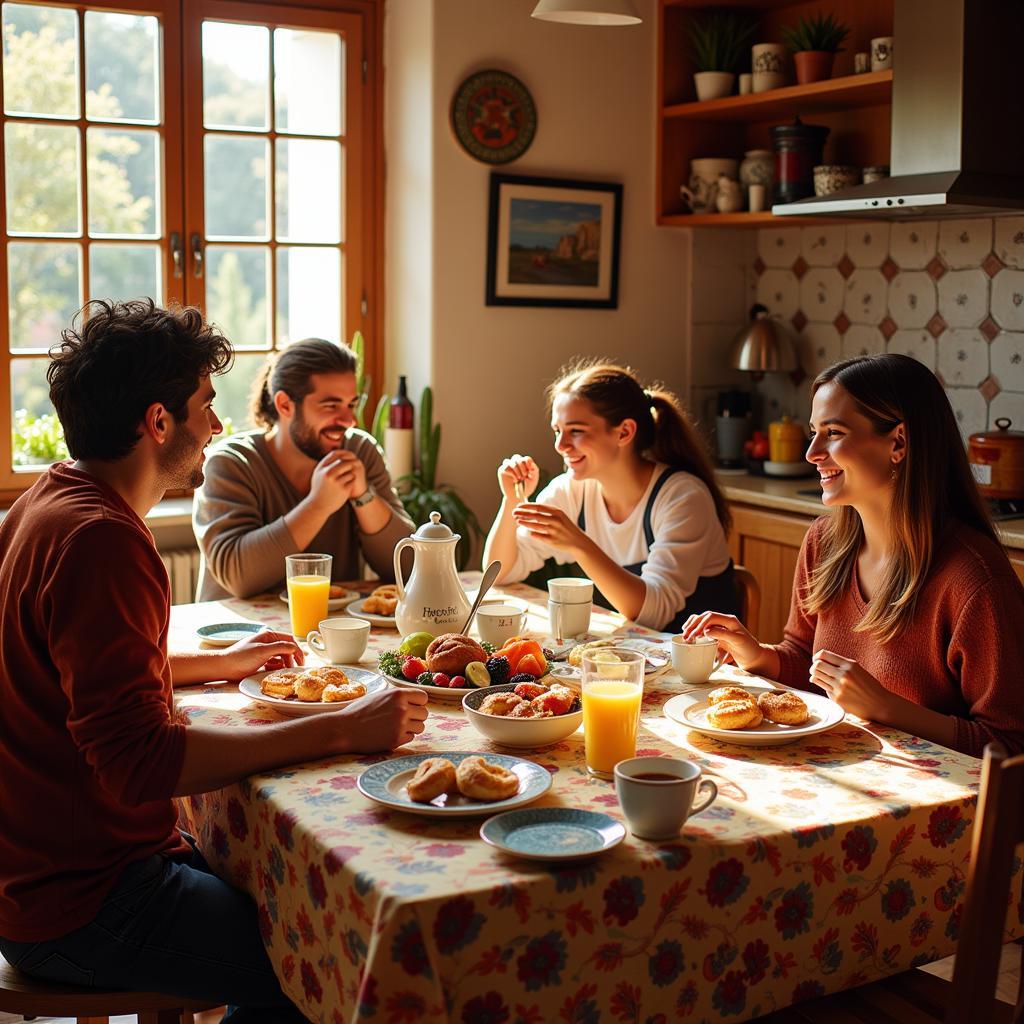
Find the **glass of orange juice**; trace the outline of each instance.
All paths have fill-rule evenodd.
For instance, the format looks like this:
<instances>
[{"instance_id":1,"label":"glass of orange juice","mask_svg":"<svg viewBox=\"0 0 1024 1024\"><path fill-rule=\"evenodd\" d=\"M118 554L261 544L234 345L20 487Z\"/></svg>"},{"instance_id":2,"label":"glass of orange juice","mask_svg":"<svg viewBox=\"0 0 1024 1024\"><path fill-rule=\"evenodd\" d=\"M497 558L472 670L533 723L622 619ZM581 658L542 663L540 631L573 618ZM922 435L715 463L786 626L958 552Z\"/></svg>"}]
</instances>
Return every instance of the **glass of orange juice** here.
<instances>
[{"instance_id":1,"label":"glass of orange juice","mask_svg":"<svg viewBox=\"0 0 1024 1024\"><path fill-rule=\"evenodd\" d=\"M286 579L293 635L304 640L309 632L318 628L320 622L327 618L332 556L327 554L297 554L286 556Z\"/></svg>"},{"instance_id":2,"label":"glass of orange juice","mask_svg":"<svg viewBox=\"0 0 1024 1024\"><path fill-rule=\"evenodd\" d=\"M644 678L644 655L639 652L621 648L603 648L584 654L582 661L582 690L585 760L588 773L603 778L612 779L615 763L635 756Z\"/></svg>"}]
</instances>

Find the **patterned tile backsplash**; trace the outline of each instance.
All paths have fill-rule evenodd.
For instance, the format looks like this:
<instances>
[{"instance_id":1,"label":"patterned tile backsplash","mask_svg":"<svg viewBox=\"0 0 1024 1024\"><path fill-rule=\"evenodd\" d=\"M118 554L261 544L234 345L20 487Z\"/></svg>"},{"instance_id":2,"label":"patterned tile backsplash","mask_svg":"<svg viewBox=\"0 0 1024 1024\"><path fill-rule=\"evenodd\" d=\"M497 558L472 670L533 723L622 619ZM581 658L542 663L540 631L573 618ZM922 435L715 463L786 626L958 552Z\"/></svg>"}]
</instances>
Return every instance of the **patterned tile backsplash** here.
<instances>
[{"instance_id":1,"label":"patterned tile backsplash","mask_svg":"<svg viewBox=\"0 0 1024 1024\"><path fill-rule=\"evenodd\" d=\"M964 435L994 427L996 418L1009 417L1015 429L1024 430L1024 216L885 224L881 223L759 230L754 270L757 300L793 327L797 335L805 380L797 384L796 414L803 417L809 409L809 384L820 370L841 358L887 351L905 353L930 366L944 384Z\"/></svg>"}]
</instances>

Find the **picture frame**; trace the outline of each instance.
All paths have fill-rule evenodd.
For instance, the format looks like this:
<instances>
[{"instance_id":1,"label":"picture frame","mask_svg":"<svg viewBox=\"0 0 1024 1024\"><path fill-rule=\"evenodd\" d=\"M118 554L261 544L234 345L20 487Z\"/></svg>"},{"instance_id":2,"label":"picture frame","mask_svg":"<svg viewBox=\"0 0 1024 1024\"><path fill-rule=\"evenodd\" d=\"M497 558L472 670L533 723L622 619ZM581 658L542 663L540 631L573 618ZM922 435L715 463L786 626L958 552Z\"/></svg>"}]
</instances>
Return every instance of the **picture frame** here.
<instances>
[{"instance_id":1,"label":"picture frame","mask_svg":"<svg viewBox=\"0 0 1024 1024\"><path fill-rule=\"evenodd\" d=\"M493 172L490 179L486 289L486 305L617 309L623 185L614 183L520 176Z\"/></svg>"}]
</instances>

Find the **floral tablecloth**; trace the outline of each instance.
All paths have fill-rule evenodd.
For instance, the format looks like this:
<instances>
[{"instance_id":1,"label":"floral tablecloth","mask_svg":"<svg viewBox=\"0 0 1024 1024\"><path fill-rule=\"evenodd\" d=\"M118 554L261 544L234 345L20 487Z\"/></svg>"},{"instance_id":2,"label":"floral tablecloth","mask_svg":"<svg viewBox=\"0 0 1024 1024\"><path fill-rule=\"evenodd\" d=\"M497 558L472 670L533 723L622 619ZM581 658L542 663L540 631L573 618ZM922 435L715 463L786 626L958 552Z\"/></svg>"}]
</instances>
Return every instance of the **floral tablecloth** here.
<instances>
[{"instance_id":1,"label":"floral tablecloth","mask_svg":"<svg viewBox=\"0 0 1024 1024\"><path fill-rule=\"evenodd\" d=\"M981 762L911 736L849 719L831 732L773 749L729 746L688 731L660 714L667 697L687 689L671 672L647 682L638 753L688 756L719 784L719 799L670 843L650 843L632 837L598 860L549 867L506 857L478 839L479 819L440 820L384 810L355 789L358 773L388 755L340 758L264 774L182 803L185 815L215 869L256 899L264 939L286 991L313 1021L353 1024L548 1024L658 1024L669 1021L739 1021L945 956L955 949ZM538 805L583 807L623 818L612 785L585 773L582 733L529 756L553 774L553 787ZM287 630L287 607L275 597L174 607L171 648L195 648L194 627L241 617ZM194 721L257 729L275 717L230 686L179 691L179 704ZM427 731L404 751L500 750L475 732L459 706L431 701ZM1005 929L1006 940L1024 935L1019 864ZM532 601L530 628L545 632L544 595L519 585L500 590ZM366 662L397 642L396 633L373 629ZM600 612L591 623L597 633L627 628L620 616Z\"/></svg>"}]
</instances>

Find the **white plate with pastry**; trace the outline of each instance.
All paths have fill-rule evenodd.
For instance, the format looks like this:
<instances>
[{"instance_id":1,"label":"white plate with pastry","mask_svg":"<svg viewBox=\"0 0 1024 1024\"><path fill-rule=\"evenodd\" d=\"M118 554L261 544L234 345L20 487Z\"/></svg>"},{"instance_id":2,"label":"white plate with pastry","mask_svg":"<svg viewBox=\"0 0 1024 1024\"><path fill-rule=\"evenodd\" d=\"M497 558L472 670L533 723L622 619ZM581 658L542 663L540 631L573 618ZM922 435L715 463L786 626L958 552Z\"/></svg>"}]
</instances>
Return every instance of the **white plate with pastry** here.
<instances>
[{"instance_id":1,"label":"white plate with pastry","mask_svg":"<svg viewBox=\"0 0 1024 1024\"><path fill-rule=\"evenodd\" d=\"M406 756L383 761L364 770L357 780L358 789L370 800L395 810L437 817L467 817L492 814L530 804L551 788L551 776L546 769L530 761L508 755L467 751L440 751ZM408 791L411 783L417 800Z\"/></svg>"},{"instance_id":2,"label":"white plate with pastry","mask_svg":"<svg viewBox=\"0 0 1024 1024\"><path fill-rule=\"evenodd\" d=\"M363 619L380 627L396 629L395 612L398 603L397 588L395 584L381 584L372 593L351 603L348 608L348 615Z\"/></svg>"},{"instance_id":3,"label":"white plate with pastry","mask_svg":"<svg viewBox=\"0 0 1024 1024\"><path fill-rule=\"evenodd\" d=\"M710 687L704 699L695 700L693 691L674 696L663 705L663 714L679 724L724 742L747 746L773 746L786 744L833 729L845 719L845 712L838 704L822 695L767 685L730 683L719 687Z\"/></svg>"},{"instance_id":4,"label":"white plate with pastry","mask_svg":"<svg viewBox=\"0 0 1024 1024\"><path fill-rule=\"evenodd\" d=\"M331 584L329 592L328 607L328 611L332 612L342 610L359 596L357 592L349 590L336 584ZM279 595L279 600L288 605L289 601L287 590L282 590Z\"/></svg>"},{"instance_id":5,"label":"white plate with pastry","mask_svg":"<svg viewBox=\"0 0 1024 1024\"><path fill-rule=\"evenodd\" d=\"M349 665L297 666L277 670L256 672L239 682L239 690L252 699L273 708L281 714L296 717L337 710L368 694L383 689L388 685L386 679L379 673Z\"/></svg>"}]
</instances>

